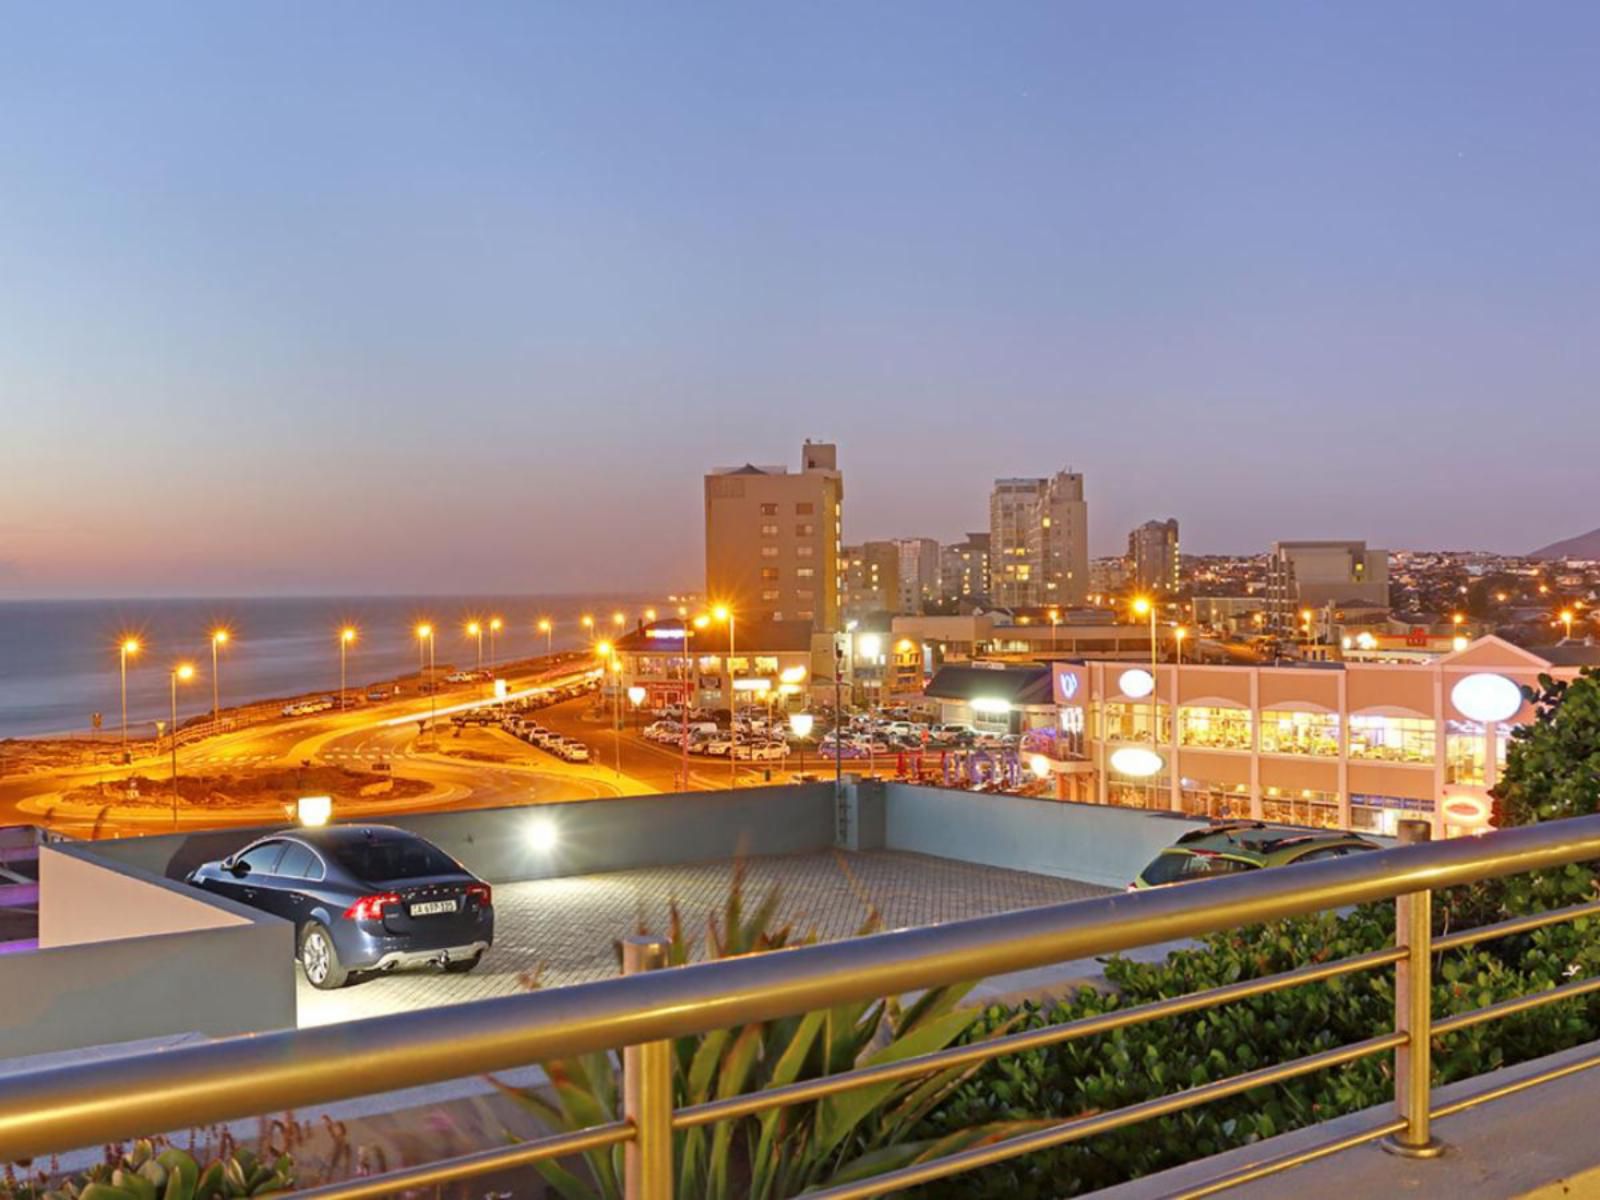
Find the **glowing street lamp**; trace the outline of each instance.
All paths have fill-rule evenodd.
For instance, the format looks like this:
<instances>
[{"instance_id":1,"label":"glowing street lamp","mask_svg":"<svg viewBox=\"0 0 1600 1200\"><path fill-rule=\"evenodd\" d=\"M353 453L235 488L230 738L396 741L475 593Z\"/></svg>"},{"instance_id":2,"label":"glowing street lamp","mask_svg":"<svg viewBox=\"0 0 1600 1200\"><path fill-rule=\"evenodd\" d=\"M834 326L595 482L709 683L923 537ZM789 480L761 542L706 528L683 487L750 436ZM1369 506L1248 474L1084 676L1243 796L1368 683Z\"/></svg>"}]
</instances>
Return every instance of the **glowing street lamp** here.
<instances>
[{"instance_id":1,"label":"glowing street lamp","mask_svg":"<svg viewBox=\"0 0 1600 1200\"><path fill-rule=\"evenodd\" d=\"M481 671L483 664L483 626L479 621L473 620L467 624L466 629L467 634L476 640L476 668Z\"/></svg>"},{"instance_id":2,"label":"glowing street lamp","mask_svg":"<svg viewBox=\"0 0 1600 1200\"><path fill-rule=\"evenodd\" d=\"M216 628L211 635L211 649L213 661L213 726L219 721L219 671L218 652L220 647L228 644L230 640L230 632L225 628Z\"/></svg>"},{"instance_id":3,"label":"glowing street lamp","mask_svg":"<svg viewBox=\"0 0 1600 1200\"><path fill-rule=\"evenodd\" d=\"M620 611L614 611L612 615L612 623L617 629L621 629L625 625L626 619L624 614Z\"/></svg>"},{"instance_id":4,"label":"glowing street lamp","mask_svg":"<svg viewBox=\"0 0 1600 1200\"><path fill-rule=\"evenodd\" d=\"M437 699L437 689L435 675L435 627L429 622L424 622L417 625L415 632L419 642L419 655L425 645L427 656L427 674L430 703L430 728L436 719Z\"/></svg>"},{"instance_id":5,"label":"glowing street lamp","mask_svg":"<svg viewBox=\"0 0 1600 1200\"><path fill-rule=\"evenodd\" d=\"M1157 677L1158 653L1156 626L1156 605L1148 598L1143 596L1134 598L1132 606L1135 614L1148 616L1151 660L1150 721L1150 755L1159 758L1155 750L1159 740L1158 731L1158 690L1155 684ZM1155 772L1125 772L1129 774L1153 776ZM1152 791L1149 799L1153 802L1154 796L1152 778Z\"/></svg>"},{"instance_id":6,"label":"glowing street lamp","mask_svg":"<svg viewBox=\"0 0 1600 1200\"><path fill-rule=\"evenodd\" d=\"M805 766L804 760L805 748L805 741L811 734L814 724L814 715L808 712L796 712L790 714L788 720L791 731L800 744L800 754L799 773L803 775Z\"/></svg>"},{"instance_id":7,"label":"glowing street lamp","mask_svg":"<svg viewBox=\"0 0 1600 1200\"><path fill-rule=\"evenodd\" d=\"M553 626L550 618L541 618L537 624L538 631L546 634L547 644L547 658L553 654Z\"/></svg>"},{"instance_id":8,"label":"glowing street lamp","mask_svg":"<svg viewBox=\"0 0 1600 1200\"><path fill-rule=\"evenodd\" d=\"M496 644L497 635L503 627L503 622L500 617L496 616L490 618L488 625L490 640L490 666L491 672L495 671L497 665Z\"/></svg>"},{"instance_id":9,"label":"glowing street lamp","mask_svg":"<svg viewBox=\"0 0 1600 1200\"><path fill-rule=\"evenodd\" d=\"M192 664L186 662L175 665L170 673L171 708L170 713L171 723L170 727L171 779L173 826L177 829L178 821L177 723L176 695L178 683L191 681L196 671Z\"/></svg>"},{"instance_id":10,"label":"glowing street lamp","mask_svg":"<svg viewBox=\"0 0 1600 1200\"><path fill-rule=\"evenodd\" d=\"M579 622L586 631L588 637L593 640L595 628L595 621L592 614L584 613Z\"/></svg>"},{"instance_id":11,"label":"glowing street lamp","mask_svg":"<svg viewBox=\"0 0 1600 1200\"><path fill-rule=\"evenodd\" d=\"M1572 636L1572 628L1575 617L1574 611L1570 608L1565 608L1558 614L1559 620L1565 625L1565 640L1571 641Z\"/></svg>"},{"instance_id":12,"label":"glowing street lamp","mask_svg":"<svg viewBox=\"0 0 1600 1200\"><path fill-rule=\"evenodd\" d=\"M129 657L137 655L142 649L141 644L136 638L126 636L121 642L119 648L121 688L121 722L122 748L124 761L128 761L127 736L127 690L126 686L127 664Z\"/></svg>"},{"instance_id":13,"label":"glowing street lamp","mask_svg":"<svg viewBox=\"0 0 1600 1200\"><path fill-rule=\"evenodd\" d=\"M657 609L650 607L644 610L644 617L646 621L652 623L657 620Z\"/></svg>"},{"instance_id":14,"label":"glowing street lamp","mask_svg":"<svg viewBox=\"0 0 1600 1200\"><path fill-rule=\"evenodd\" d=\"M339 632L340 668L340 710L344 711L347 707L346 666L346 657L349 646L355 642L358 633L354 627L346 626Z\"/></svg>"},{"instance_id":15,"label":"glowing street lamp","mask_svg":"<svg viewBox=\"0 0 1600 1200\"><path fill-rule=\"evenodd\" d=\"M735 635L735 614L727 604L716 604L711 611L711 616L719 623L726 622L729 632L727 672L729 683L730 737L729 755L730 761L730 790L737 787L737 704L734 675Z\"/></svg>"},{"instance_id":16,"label":"glowing street lamp","mask_svg":"<svg viewBox=\"0 0 1600 1200\"><path fill-rule=\"evenodd\" d=\"M1052 655L1056 654L1057 646L1057 632L1061 617L1059 610L1053 608L1049 610L1049 618L1051 625L1052 638L1051 643Z\"/></svg>"},{"instance_id":17,"label":"glowing street lamp","mask_svg":"<svg viewBox=\"0 0 1600 1200\"><path fill-rule=\"evenodd\" d=\"M1175 651L1175 657L1176 665L1181 666L1183 642L1187 636L1187 631L1185 627L1181 626L1174 627Z\"/></svg>"}]
</instances>

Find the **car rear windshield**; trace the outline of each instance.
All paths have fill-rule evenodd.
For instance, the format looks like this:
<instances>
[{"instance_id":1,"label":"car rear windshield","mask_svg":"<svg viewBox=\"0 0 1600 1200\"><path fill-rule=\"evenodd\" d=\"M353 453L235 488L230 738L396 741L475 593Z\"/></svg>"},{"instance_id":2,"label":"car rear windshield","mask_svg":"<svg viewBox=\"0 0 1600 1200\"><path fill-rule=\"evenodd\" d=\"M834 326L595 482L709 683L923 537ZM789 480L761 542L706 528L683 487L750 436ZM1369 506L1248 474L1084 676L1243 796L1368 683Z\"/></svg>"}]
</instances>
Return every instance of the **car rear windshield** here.
<instances>
[{"instance_id":1,"label":"car rear windshield","mask_svg":"<svg viewBox=\"0 0 1600 1200\"><path fill-rule=\"evenodd\" d=\"M461 872L459 865L441 851L425 841L410 839L375 839L341 846L334 853L340 865L358 879L371 884Z\"/></svg>"},{"instance_id":2,"label":"car rear windshield","mask_svg":"<svg viewBox=\"0 0 1600 1200\"><path fill-rule=\"evenodd\" d=\"M1142 877L1147 884L1154 885L1182 882L1254 869L1254 864L1210 854L1197 854L1185 851L1163 853L1145 869Z\"/></svg>"}]
</instances>

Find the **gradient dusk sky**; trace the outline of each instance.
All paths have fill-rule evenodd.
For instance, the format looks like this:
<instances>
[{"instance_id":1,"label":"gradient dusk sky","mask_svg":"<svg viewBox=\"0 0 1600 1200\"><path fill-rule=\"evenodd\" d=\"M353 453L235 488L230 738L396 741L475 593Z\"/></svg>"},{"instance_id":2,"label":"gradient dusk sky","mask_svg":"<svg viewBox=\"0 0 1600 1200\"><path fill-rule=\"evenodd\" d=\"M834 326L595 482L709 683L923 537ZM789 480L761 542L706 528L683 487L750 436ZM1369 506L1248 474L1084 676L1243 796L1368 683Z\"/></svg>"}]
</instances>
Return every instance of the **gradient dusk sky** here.
<instances>
[{"instance_id":1,"label":"gradient dusk sky","mask_svg":"<svg viewBox=\"0 0 1600 1200\"><path fill-rule=\"evenodd\" d=\"M837 441L846 478L846 537L956 536L986 526L990 480L1073 467L1086 473L1094 554L1118 552L1139 520L1177 515L1189 551L1258 551L1275 537L1364 537L1379 545L1523 550L1600 525L1594 486L1600 414L1600 7L1590 3L1258 3L330 4L6 4L0 21L0 596L554 590L694 586L701 576L702 471L745 461L795 463L804 436Z\"/></svg>"}]
</instances>

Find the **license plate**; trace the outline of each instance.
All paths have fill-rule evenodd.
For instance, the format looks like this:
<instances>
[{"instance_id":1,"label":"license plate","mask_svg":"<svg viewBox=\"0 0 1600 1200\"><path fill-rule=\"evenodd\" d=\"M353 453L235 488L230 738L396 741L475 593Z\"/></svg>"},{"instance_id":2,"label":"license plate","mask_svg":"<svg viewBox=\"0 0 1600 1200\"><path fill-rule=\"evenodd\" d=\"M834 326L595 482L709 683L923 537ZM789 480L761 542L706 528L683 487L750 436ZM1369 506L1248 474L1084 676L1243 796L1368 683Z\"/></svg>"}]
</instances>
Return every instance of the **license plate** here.
<instances>
[{"instance_id":1,"label":"license plate","mask_svg":"<svg viewBox=\"0 0 1600 1200\"><path fill-rule=\"evenodd\" d=\"M457 911L457 902L453 899L449 900L427 902L411 905L409 911L411 916L421 916L445 913L452 913Z\"/></svg>"}]
</instances>

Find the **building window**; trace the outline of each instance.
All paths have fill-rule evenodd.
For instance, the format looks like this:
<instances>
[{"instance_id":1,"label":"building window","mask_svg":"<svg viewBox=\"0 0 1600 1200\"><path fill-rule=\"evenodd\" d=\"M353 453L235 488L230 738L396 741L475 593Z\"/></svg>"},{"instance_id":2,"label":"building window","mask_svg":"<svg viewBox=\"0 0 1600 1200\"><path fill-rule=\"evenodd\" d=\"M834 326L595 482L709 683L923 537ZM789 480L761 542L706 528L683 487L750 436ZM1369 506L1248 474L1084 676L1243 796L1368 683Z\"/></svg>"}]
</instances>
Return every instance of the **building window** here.
<instances>
[{"instance_id":1,"label":"building window","mask_svg":"<svg viewBox=\"0 0 1600 1200\"><path fill-rule=\"evenodd\" d=\"M807 602L814 599L814 589L798 589L795 593L796 600Z\"/></svg>"},{"instance_id":2,"label":"building window","mask_svg":"<svg viewBox=\"0 0 1600 1200\"><path fill-rule=\"evenodd\" d=\"M1266 821L1319 828L1339 828L1339 806L1337 793L1306 789L1284 789L1269 787L1264 790L1261 810Z\"/></svg>"},{"instance_id":3,"label":"building window","mask_svg":"<svg viewBox=\"0 0 1600 1200\"><path fill-rule=\"evenodd\" d=\"M1487 781L1485 770L1485 733L1482 725L1477 722L1449 720L1446 724L1446 765L1445 778L1447 783L1471 785L1484 785ZM1505 755L1511 727L1502 723L1496 741L1497 761L1502 773L1505 765Z\"/></svg>"},{"instance_id":4,"label":"building window","mask_svg":"<svg viewBox=\"0 0 1600 1200\"><path fill-rule=\"evenodd\" d=\"M780 576L780 572L778 568L769 567L761 569L761 580L777 580Z\"/></svg>"},{"instance_id":5,"label":"building window","mask_svg":"<svg viewBox=\"0 0 1600 1200\"><path fill-rule=\"evenodd\" d=\"M761 592L761 600L764 602L773 602L779 600L781 595L780 590L770 589Z\"/></svg>"},{"instance_id":6,"label":"building window","mask_svg":"<svg viewBox=\"0 0 1600 1200\"><path fill-rule=\"evenodd\" d=\"M808 567L801 567L796 569L795 573L798 578L807 579L811 578L815 575L814 568Z\"/></svg>"},{"instance_id":7,"label":"building window","mask_svg":"<svg viewBox=\"0 0 1600 1200\"><path fill-rule=\"evenodd\" d=\"M778 525L775 523L763 523L760 528L760 534L764 537L775 537L778 533Z\"/></svg>"},{"instance_id":8,"label":"building window","mask_svg":"<svg viewBox=\"0 0 1600 1200\"><path fill-rule=\"evenodd\" d=\"M814 513L814 504L811 502L798 502L795 506L795 513L798 515L810 515ZM776 505L773 510L776 511Z\"/></svg>"},{"instance_id":9,"label":"building window","mask_svg":"<svg viewBox=\"0 0 1600 1200\"><path fill-rule=\"evenodd\" d=\"M1248 710L1234 708L1198 706L1179 708L1179 735L1181 744L1208 748L1247 751L1251 749L1251 717Z\"/></svg>"},{"instance_id":10,"label":"building window","mask_svg":"<svg viewBox=\"0 0 1600 1200\"><path fill-rule=\"evenodd\" d=\"M1242 783L1229 784L1199 779L1181 778L1180 783L1180 801L1184 815L1215 819L1250 819L1251 803L1248 784Z\"/></svg>"},{"instance_id":11,"label":"building window","mask_svg":"<svg viewBox=\"0 0 1600 1200\"><path fill-rule=\"evenodd\" d=\"M796 524L795 529L796 536L803 537L809 537L814 535L815 531L815 524L802 522Z\"/></svg>"},{"instance_id":12,"label":"building window","mask_svg":"<svg viewBox=\"0 0 1600 1200\"><path fill-rule=\"evenodd\" d=\"M775 503L763 503L760 507L761 515L766 516L777 516L779 505Z\"/></svg>"},{"instance_id":13,"label":"building window","mask_svg":"<svg viewBox=\"0 0 1600 1200\"><path fill-rule=\"evenodd\" d=\"M796 619L799 620L809 621L814 619L814 612L811 610L801 610L796 613Z\"/></svg>"},{"instance_id":14,"label":"building window","mask_svg":"<svg viewBox=\"0 0 1600 1200\"><path fill-rule=\"evenodd\" d=\"M805 558L814 557L814 547L810 545L802 545L795 548L796 557Z\"/></svg>"},{"instance_id":15,"label":"building window","mask_svg":"<svg viewBox=\"0 0 1600 1200\"><path fill-rule=\"evenodd\" d=\"M760 552L762 557L771 558L779 557L779 547L771 545L762 545Z\"/></svg>"},{"instance_id":16,"label":"building window","mask_svg":"<svg viewBox=\"0 0 1600 1200\"><path fill-rule=\"evenodd\" d=\"M1433 764L1436 746L1435 722L1431 720L1370 715L1356 715L1349 718L1350 758L1422 764Z\"/></svg>"},{"instance_id":17,"label":"building window","mask_svg":"<svg viewBox=\"0 0 1600 1200\"><path fill-rule=\"evenodd\" d=\"M1112 701L1096 706L1097 711L1093 714L1098 736L1105 740L1115 741L1150 742L1151 705L1147 703L1135 703ZM1167 705L1157 705L1159 741L1166 742L1170 741L1170 717Z\"/></svg>"},{"instance_id":18,"label":"building window","mask_svg":"<svg viewBox=\"0 0 1600 1200\"><path fill-rule=\"evenodd\" d=\"M1282 710L1264 710L1261 715L1260 750L1265 753L1307 755L1337 757L1339 749L1339 718L1338 714L1309 711Z\"/></svg>"}]
</instances>

